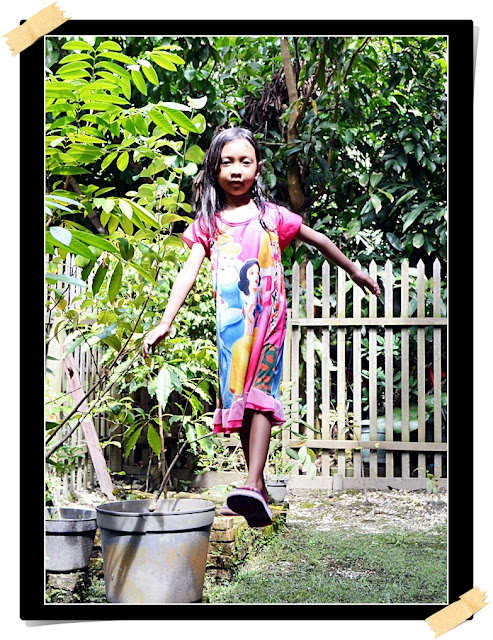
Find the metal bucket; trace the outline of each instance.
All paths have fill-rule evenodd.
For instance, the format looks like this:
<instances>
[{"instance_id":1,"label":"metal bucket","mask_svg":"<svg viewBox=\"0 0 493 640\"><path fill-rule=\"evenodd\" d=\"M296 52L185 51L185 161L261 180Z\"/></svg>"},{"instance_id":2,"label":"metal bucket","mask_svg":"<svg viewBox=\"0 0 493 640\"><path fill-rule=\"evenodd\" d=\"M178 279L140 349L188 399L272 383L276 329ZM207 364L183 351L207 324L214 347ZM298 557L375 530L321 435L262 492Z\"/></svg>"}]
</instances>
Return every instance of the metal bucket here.
<instances>
[{"instance_id":1,"label":"metal bucket","mask_svg":"<svg viewBox=\"0 0 493 640\"><path fill-rule=\"evenodd\" d=\"M97 520L100 531L102 548L106 598L109 603L184 603L201 601L206 565L210 532L215 513L215 503L199 499L158 500L156 511L152 512L148 510L151 500L141 500L106 503L97 507Z\"/></svg>"},{"instance_id":2,"label":"metal bucket","mask_svg":"<svg viewBox=\"0 0 493 640\"><path fill-rule=\"evenodd\" d=\"M51 572L70 572L82 569L88 566L93 546L95 534L97 528L96 511L91 509L75 508L60 508L60 514L63 519L58 519L58 514L56 508L46 508L45 533L45 570Z\"/></svg>"},{"instance_id":3,"label":"metal bucket","mask_svg":"<svg viewBox=\"0 0 493 640\"><path fill-rule=\"evenodd\" d=\"M361 427L361 441L370 441L370 427L366 425ZM377 449L377 463L382 464L386 463L386 451L383 449ZM386 441L386 431L385 427L381 428L377 427L377 441ZM364 463L369 463L370 459L370 449L362 449L362 459Z\"/></svg>"}]
</instances>

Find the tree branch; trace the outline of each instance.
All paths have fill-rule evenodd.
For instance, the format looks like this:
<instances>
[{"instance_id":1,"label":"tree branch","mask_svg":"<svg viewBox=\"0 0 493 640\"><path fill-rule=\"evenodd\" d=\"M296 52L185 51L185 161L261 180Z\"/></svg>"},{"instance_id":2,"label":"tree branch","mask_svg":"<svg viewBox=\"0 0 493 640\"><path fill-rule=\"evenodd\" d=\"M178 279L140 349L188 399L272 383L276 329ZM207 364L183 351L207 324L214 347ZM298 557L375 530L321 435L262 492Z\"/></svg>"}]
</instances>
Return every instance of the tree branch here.
<instances>
[{"instance_id":1,"label":"tree branch","mask_svg":"<svg viewBox=\"0 0 493 640\"><path fill-rule=\"evenodd\" d=\"M98 215L93 211L93 213L89 214L88 217L91 222L98 232L103 235L108 235L107 229L103 226L100 220ZM69 176L69 183L72 188L74 192L80 195L83 195L78 183L74 176Z\"/></svg>"},{"instance_id":2,"label":"tree branch","mask_svg":"<svg viewBox=\"0 0 493 640\"><path fill-rule=\"evenodd\" d=\"M311 79L310 87L306 93L302 104L298 112L294 125L297 128L300 121L306 111L309 99L313 92L314 88L324 64L325 59L324 46L324 39L322 39L319 59L317 67Z\"/></svg>"}]
</instances>

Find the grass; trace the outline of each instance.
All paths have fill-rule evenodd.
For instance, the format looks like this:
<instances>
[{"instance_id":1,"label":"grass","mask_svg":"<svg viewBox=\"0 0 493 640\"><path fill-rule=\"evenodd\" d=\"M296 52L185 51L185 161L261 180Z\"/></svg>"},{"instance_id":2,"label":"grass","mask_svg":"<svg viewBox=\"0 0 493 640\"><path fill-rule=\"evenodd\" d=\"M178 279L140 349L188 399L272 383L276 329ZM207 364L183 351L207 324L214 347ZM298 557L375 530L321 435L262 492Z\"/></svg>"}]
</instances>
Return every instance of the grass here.
<instances>
[{"instance_id":1,"label":"grass","mask_svg":"<svg viewBox=\"0 0 493 640\"><path fill-rule=\"evenodd\" d=\"M327 532L290 527L274 538L242 566L233 580L229 583L215 584L206 581L203 600L213 603L445 603L447 598L447 569L446 526L427 532L406 532L390 529L382 534L367 534L355 532Z\"/></svg>"}]
</instances>

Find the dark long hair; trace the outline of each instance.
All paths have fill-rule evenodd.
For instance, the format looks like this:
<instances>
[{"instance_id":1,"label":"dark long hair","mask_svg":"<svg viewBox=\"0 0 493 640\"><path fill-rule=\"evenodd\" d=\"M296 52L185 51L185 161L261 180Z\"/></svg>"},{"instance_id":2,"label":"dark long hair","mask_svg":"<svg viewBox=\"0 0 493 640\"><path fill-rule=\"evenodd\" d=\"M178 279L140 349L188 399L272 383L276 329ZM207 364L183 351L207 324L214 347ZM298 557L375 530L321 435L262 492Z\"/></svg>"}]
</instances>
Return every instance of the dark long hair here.
<instances>
[{"instance_id":1,"label":"dark long hair","mask_svg":"<svg viewBox=\"0 0 493 640\"><path fill-rule=\"evenodd\" d=\"M257 164L261 161L260 149L257 141L250 130L239 127L233 127L222 131L215 135L208 150L205 155L203 166L203 182L200 207L197 218L203 230L214 236L217 229L215 218L216 213L222 211L226 203L226 199L217 179L220 168L222 148L227 144L238 139L244 139L254 147ZM265 201L260 176L251 187L251 196L260 211L260 221L263 227L266 228L263 218L265 213Z\"/></svg>"}]
</instances>

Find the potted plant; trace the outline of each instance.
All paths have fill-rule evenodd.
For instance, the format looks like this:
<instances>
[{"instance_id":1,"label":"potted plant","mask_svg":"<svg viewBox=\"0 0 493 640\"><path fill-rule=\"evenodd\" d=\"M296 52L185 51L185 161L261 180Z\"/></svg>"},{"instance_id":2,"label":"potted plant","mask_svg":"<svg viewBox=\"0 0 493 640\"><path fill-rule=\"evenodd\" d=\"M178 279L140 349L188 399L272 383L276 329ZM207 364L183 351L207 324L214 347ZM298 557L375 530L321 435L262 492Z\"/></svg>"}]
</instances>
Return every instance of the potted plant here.
<instances>
[{"instance_id":1,"label":"potted plant","mask_svg":"<svg viewBox=\"0 0 493 640\"><path fill-rule=\"evenodd\" d=\"M287 492L287 486L290 471L294 468L295 462L291 459L287 459L283 451L281 440L273 439L270 444L269 448L268 465L268 476L266 482L267 490L274 502L283 502Z\"/></svg>"}]
</instances>

